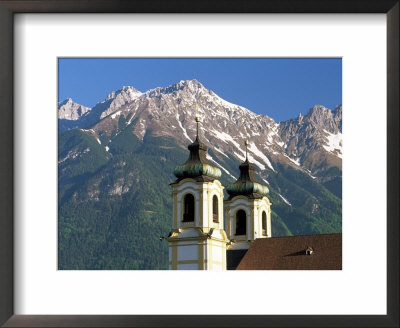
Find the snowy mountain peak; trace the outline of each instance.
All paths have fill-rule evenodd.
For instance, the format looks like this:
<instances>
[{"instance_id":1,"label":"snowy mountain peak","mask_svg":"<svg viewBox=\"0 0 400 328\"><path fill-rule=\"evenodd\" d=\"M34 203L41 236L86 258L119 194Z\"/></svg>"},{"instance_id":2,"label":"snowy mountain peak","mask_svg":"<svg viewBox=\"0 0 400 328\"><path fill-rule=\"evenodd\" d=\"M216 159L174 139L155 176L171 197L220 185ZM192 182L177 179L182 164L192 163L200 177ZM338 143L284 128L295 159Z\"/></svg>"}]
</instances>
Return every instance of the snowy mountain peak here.
<instances>
[{"instance_id":1,"label":"snowy mountain peak","mask_svg":"<svg viewBox=\"0 0 400 328\"><path fill-rule=\"evenodd\" d=\"M308 112L305 116L303 120L321 128L325 128L327 130L331 133L337 133L339 129L338 122L334 117L335 113L331 110L324 106L320 105L314 105Z\"/></svg>"},{"instance_id":2,"label":"snowy mountain peak","mask_svg":"<svg viewBox=\"0 0 400 328\"><path fill-rule=\"evenodd\" d=\"M111 114L116 111L123 106L130 103L138 98L143 95L141 94L143 93L131 86L123 86L122 88L116 91L111 92L103 102L97 104L95 108L98 107L98 110L101 111L100 119L101 119Z\"/></svg>"},{"instance_id":3,"label":"snowy mountain peak","mask_svg":"<svg viewBox=\"0 0 400 328\"><path fill-rule=\"evenodd\" d=\"M61 101L58 102L58 107L59 107L68 103L72 103L73 102L72 98L66 98L65 100Z\"/></svg>"},{"instance_id":4,"label":"snowy mountain peak","mask_svg":"<svg viewBox=\"0 0 400 328\"><path fill-rule=\"evenodd\" d=\"M331 112L331 110L322 105L315 104L312 108L311 107L306 115L307 116L323 115L327 113Z\"/></svg>"},{"instance_id":5,"label":"snowy mountain peak","mask_svg":"<svg viewBox=\"0 0 400 328\"><path fill-rule=\"evenodd\" d=\"M74 102L71 98L68 98L58 103L58 115L59 119L70 120L76 121L86 113L90 111L92 109L84 106Z\"/></svg>"},{"instance_id":6,"label":"snowy mountain peak","mask_svg":"<svg viewBox=\"0 0 400 328\"><path fill-rule=\"evenodd\" d=\"M125 98L128 99L134 100L135 99L142 94L140 91L131 86L124 86L120 89L115 91L113 91L107 95L106 99L103 101L108 101L116 98L120 95Z\"/></svg>"},{"instance_id":7,"label":"snowy mountain peak","mask_svg":"<svg viewBox=\"0 0 400 328\"><path fill-rule=\"evenodd\" d=\"M159 87L152 89L151 89L146 92L146 96L151 97L157 97L161 95L162 94L174 94L180 92L178 91L195 92L201 90L205 91L209 91L199 82L195 79L191 79L193 80L182 80L177 83L172 84L166 87Z\"/></svg>"},{"instance_id":8,"label":"snowy mountain peak","mask_svg":"<svg viewBox=\"0 0 400 328\"><path fill-rule=\"evenodd\" d=\"M195 79L190 79L192 80L182 80L177 83L172 84L167 87L168 88L170 88L183 89L187 88L192 90L195 89L202 89L200 88L206 89L202 83Z\"/></svg>"},{"instance_id":9,"label":"snowy mountain peak","mask_svg":"<svg viewBox=\"0 0 400 328\"><path fill-rule=\"evenodd\" d=\"M259 115L244 107L228 102L196 80L192 80L183 80L165 87L158 87L142 93L131 86L126 86L109 94L106 100L98 104L73 127L77 126L111 136L122 129L129 128L138 139L143 140L147 132L155 136L170 137L183 147L192 142L196 132L195 116L202 117L201 128L199 132L201 140L210 148L210 155L219 165L229 155L239 161L244 161L245 151L243 140L250 140L249 159L263 171L277 171L276 162L283 162L307 173L317 176L321 170L319 163L324 160L324 167L336 166L341 168L341 105L333 111L322 105L314 105L304 116L300 113L297 117L279 124L266 115Z\"/></svg>"},{"instance_id":10,"label":"snowy mountain peak","mask_svg":"<svg viewBox=\"0 0 400 328\"><path fill-rule=\"evenodd\" d=\"M342 122L341 111L341 106L332 111L326 107L321 105L314 105L304 117L300 115L296 118L280 123L280 135L285 143L286 156L292 161L296 161L304 167L311 171L313 175L317 175L321 172L322 168L318 166L321 162L325 163L325 169L329 169L329 167L334 166L341 168L341 155L342 141L341 126Z\"/></svg>"},{"instance_id":11,"label":"snowy mountain peak","mask_svg":"<svg viewBox=\"0 0 400 328\"><path fill-rule=\"evenodd\" d=\"M299 113L299 115L297 119L299 124L302 124L303 122L303 117L301 113Z\"/></svg>"}]
</instances>

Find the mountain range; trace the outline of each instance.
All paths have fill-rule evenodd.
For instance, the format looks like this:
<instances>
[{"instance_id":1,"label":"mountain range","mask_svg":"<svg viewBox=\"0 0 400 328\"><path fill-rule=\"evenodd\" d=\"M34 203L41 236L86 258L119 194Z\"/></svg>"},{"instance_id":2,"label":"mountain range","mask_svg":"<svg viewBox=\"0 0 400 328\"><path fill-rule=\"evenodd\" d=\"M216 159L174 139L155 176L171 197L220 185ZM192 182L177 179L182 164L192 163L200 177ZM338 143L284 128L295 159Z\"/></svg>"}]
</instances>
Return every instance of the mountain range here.
<instances>
[{"instance_id":1,"label":"mountain range","mask_svg":"<svg viewBox=\"0 0 400 328\"><path fill-rule=\"evenodd\" d=\"M193 141L196 133L195 116L202 117L198 136L209 148L207 158L211 164L220 168L222 172L221 182L226 186L238 177L238 167L245 157L244 141L249 140L248 152L250 161L258 167L258 180L269 187L272 204L272 232L274 236L340 232L342 212L342 105L331 110L321 105L315 105L304 115L282 122L276 122L271 117L254 113L250 110L226 101L195 79L141 92L129 85L114 91L92 108L75 103L70 98L58 104L59 127L59 269L166 269L168 259L168 248L165 242L159 242L159 236L168 234L171 225L172 207L169 183L174 181L173 168L186 160L188 154L187 145Z\"/></svg>"}]
</instances>

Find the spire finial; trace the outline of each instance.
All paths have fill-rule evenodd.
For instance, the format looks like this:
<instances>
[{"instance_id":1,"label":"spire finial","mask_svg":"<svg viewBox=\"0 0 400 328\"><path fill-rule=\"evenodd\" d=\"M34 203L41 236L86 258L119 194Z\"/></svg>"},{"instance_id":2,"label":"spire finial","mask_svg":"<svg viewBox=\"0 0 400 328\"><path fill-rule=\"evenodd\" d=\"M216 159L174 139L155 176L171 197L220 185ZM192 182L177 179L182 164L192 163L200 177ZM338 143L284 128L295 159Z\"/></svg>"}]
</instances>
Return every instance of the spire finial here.
<instances>
[{"instance_id":1,"label":"spire finial","mask_svg":"<svg viewBox=\"0 0 400 328\"><path fill-rule=\"evenodd\" d=\"M201 118L198 116L197 115L195 119L197 126L197 131L196 138L198 138L199 130L199 123L201 122Z\"/></svg>"},{"instance_id":2,"label":"spire finial","mask_svg":"<svg viewBox=\"0 0 400 328\"><path fill-rule=\"evenodd\" d=\"M199 115L198 116L198 111L199 105L198 107L197 101L195 105L196 111L196 115L195 120L197 125L197 129L196 138L198 138L199 124L201 121L201 119Z\"/></svg>"},{"instance_id":3,"label":"spire finial","mask_svg":"<svg viewBox=\"0 0 400 328\"><path fill-rule=\"evenodd\" d=\"M245 140L244 145L245 145L246 153L246 161L248 161L248 153L247 148L249 144L248 140Z\"/></svg>"}]
</instances>

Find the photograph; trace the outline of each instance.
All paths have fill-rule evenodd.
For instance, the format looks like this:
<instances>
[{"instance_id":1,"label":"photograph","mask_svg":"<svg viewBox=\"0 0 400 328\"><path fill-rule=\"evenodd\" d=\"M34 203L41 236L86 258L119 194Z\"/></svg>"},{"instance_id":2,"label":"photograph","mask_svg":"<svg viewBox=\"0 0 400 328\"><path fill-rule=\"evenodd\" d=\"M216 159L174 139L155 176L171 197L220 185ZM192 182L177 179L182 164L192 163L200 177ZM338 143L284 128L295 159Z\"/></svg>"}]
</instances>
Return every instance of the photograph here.
<instances>
[{"instance_id":1,"label":"photograph","mask_svg":"<svg viewBox=\"0 0 400 328\"><path fill-rule=\"evenodd\" d=\"M132 58L58 57L58 270L342 270L342 58Z\"/></svg>"}]
</instances>

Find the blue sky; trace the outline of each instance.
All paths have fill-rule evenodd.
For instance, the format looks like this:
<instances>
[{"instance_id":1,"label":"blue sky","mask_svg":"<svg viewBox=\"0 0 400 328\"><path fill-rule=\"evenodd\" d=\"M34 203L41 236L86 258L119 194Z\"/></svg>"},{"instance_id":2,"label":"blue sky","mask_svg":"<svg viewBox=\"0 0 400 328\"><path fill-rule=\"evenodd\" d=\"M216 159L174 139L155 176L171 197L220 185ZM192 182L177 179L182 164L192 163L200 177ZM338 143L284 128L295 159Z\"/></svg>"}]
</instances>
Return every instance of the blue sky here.
<instances>
[{"instance_id":1,"label":"blue sky","mask_svg":"<svg viewBox=\"0 0 400 328\"><path fill-rule=\"evenodd\" d=\"M58 98L60 102L69 97L78 103L92 108L98 101L102 101L110 92L129 85L143 92L159 86L164 87L182 80L197 79L207 88L212 90L227 101L243 106L259 114L264 114L270 116L277 122L296 117L300 112L304 115L314 104L320 104L332 109L337 105L342 103L342 61L338 58L281 59L267 58L209 58L203 59L194 58L59 58L59 91Z\"/></svg>"}]
</instances>

